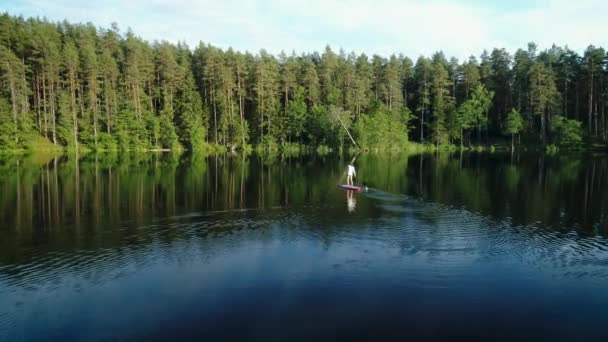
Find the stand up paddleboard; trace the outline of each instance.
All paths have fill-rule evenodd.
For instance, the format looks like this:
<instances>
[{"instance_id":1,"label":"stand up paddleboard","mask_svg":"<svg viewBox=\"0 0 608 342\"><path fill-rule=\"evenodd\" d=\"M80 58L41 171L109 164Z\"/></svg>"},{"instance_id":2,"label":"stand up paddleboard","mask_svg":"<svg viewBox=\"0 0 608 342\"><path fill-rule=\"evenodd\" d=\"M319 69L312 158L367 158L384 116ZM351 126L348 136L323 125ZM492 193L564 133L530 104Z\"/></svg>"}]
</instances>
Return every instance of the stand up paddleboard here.
<instances>
[{"instance_id":1,"label":"stand up paddleboard","mask_svg":"<svg viewBox=\"0 0 608 342\"><path fill-rule=\"evenodd\" d=\"M363 191L363 187L359 186L342 184L338 184L337 186L342 189L354 191L358 192L362 192Z\"/></svg>"}]
</instances>

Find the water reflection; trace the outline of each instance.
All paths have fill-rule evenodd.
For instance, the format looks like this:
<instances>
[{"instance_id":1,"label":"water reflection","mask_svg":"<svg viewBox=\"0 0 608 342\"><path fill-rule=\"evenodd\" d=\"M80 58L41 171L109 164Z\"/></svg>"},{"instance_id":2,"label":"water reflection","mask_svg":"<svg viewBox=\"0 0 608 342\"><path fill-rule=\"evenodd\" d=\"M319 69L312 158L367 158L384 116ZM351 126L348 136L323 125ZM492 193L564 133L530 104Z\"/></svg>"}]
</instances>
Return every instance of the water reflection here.
<instances>
[{"instance_id":1,"label":"water reflection","mask_svg":"<svg viewBox=\"0 0 608 342\"><path fill-rule=\"evenodd\" d=\"M347 204L347 208L349 213L351 213L355 211L356 207L356 198L354 192L355 191L349 190L346 191Z\"/></svg>"},{"instance_id":2,"label":"water reflection","mask_svg":"<svg viewBox=\"0 0 608 342\"><path fill-rule=\"evenodd\" d=\"M312 155L292 158L225 155L208 157L165 154L14 158L0 161L0 339L90 339L91 335L112 340L127 336L160 338L203 336L226 340L226 332L258 332L285 340L305 322L312 322L305 328L325 337L324 326L343 335L396 330L423 340L434 339L436 330L416 331L441 316L444 336L530 337L530 331L553 331L558 336L595 338L604 332L596 327L608 308L605 286L608 279L607 189L607 160L603 157L549 157L541 155L451 154L411 156L359 156L358 179L370 185L370 192L358 193L338 189L345 159ZM413 330L402 329L406 321Z\"/></svg>"},{"instance_id":3,"label":"water reflection","mask_svg":"<svg viewBox=\"0 0 608 342\"><path fill-rule=\"evenodd\" d=\"M542 155L474 154L391 156L363 155L359 157L359 179L375 189L376 193L355 194L336 189L342 175L344 160L339 157L321 157L314 155L292 158L261 158L241 155L201 156L165 154L89 155L79 159L73 156L51 157L36 156L0 160L0 262L13 263L41 250L69 250L86 246L105 246L122 245L123 237L130 231L162 219L170 221L177 217L200 213L252 209L262 212L279 208L308 208L314 212L322 208L330 215L347 223L347 215L363 217L382 216L387 204L378 205L372 201L360 201L376 196L378 191L396 196L403 195L466 210L490 218L495 222L507 221L519 226L538 226L561 232L575 231L585 236L608 236L608 163L606 157L549 157ZM436 221L437 217L430 215L416 218L422 220Z\"/></svg>"},{"instance_id":4,"label":"water reflection","mask_svg":"<svg viewBox=\"0 0 608 342\"><path fill-rule=\"evenodd\" d=\"M53 226L72 225L97 226L124 222L143 223L152 219L208 210L282 207L325 203L335 192L335 184L339 183L344 160L333 157L265 158L225 155L208 157L165 154L145 154L117 155L89 155L80 159L71 156L4 159L0 161L0 233L10 237L17 231L45 230ZM573 228L593 234L606 234L608 195L608 163L606 158L550 157L542 155L441 154L416 156L381 156L367 155L359 156L359 178L371 187L390 193L405 194L490 215L498 219L509 218L516 224L537 223L563 229ZM346 191L347 211L352 213L357 206L356 194Z\"/></svg>"}]
</instances>

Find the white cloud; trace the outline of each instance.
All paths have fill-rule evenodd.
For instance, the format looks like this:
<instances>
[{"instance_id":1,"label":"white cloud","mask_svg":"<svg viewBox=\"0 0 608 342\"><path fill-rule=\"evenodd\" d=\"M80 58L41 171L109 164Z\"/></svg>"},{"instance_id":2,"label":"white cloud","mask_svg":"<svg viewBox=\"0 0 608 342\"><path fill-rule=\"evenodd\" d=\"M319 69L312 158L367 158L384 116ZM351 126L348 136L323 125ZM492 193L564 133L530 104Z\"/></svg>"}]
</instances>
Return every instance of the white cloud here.
<instances>
[{"instance_id":1,"label":"white cloud","mask_svg":"<svg viewBox=\"0 0 608 342\"><path fill-rule=\"evenodd\" d=\"M413 58L421 54L428 55L441 49L449 56L453 55L461 59L494 47L505 47L511 52L520 47L525 48L528 41L536 41L542 49L554 43L569 46L581 52L588 44L607 45L608 29L603 16L608 10L608 4L598 0L567 1L563 0L548 0L530 5L506 6L504 2L479 2L439 0L377 0L295 0L273 1L251 0L202 1L184 0L132 0L128 2L114 0L103 3L68 0L58 0L51 2L36 0L21 0L0 6L0 10L7 10L12 14L22 14L28 16L46 16L53 20L88 21L107 27L113 21L123 28L129 27L146 39L184 40L194 47L200 40L219 46L254 51L264 48L272 52L295 50L299 52L320 51L327 44L350 51L384 54L403 53Z\"/></svg>"},{"instance_id":2,"label":"white cloud","mask_svg":"<svg viewBox=\"0 0 608 342\"><path fill-rule=\"evenodd\" d=\"M517 34L509 34L509 30L497 30L496 36L502 38L511 48L520 47L527 41L534 41L544 48L549 47L554 43L558 45L567 45L581 53L589 44L606 45L608 34L608 26L603 15L608 9L608 4L596 1L584 1L574 2L557 0L559 1L552 1L551 5L545 8L506 14L498 17L496 22L497 26L510 28Z\"/></svg>"}]
</instances>

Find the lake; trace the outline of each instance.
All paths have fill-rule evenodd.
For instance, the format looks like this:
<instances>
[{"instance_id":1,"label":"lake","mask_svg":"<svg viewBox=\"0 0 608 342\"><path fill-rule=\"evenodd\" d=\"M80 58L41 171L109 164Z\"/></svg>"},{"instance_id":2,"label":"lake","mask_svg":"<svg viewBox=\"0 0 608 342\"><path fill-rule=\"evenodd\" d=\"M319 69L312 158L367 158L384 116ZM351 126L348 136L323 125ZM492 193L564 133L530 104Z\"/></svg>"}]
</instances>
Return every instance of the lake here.
<instances>
[{"instance_id":1,"label":"lake","mask_svg":"<svg viewBox=\"0 0 608 342\"><path fill-rule=\"evenodd\" d=\"M358 180L370 186L366 193L349 193L338 188L350 157L309 155L291 158L226 155L207 157L165 154L88 155L77 160L74 156L3 158L0 162L0 341L58 340L109 341L120 340L243 339L284 340L388 338L395 337L426 340L463 338L580 340L607 340L605 324L608 316L608 157L591 155L549 156L537 154L444 153L417 155L360 155L356 162Z\"/></svg>"}]
</instances>

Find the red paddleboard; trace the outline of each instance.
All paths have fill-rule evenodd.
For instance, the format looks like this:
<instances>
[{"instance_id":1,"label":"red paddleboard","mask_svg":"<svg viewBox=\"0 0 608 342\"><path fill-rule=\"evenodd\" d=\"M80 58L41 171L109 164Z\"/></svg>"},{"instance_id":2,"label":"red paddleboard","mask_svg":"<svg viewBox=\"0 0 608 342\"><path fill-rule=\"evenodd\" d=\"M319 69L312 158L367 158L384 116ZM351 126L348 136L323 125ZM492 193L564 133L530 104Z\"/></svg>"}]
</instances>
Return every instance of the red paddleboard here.
<instances>
[{"instance_id":1,"label":"red paddleboard","mask_svg":"<svg viewBox=\"0 0 608 342\"><path fill-rule=\"evenodd\" d=\"M338 187L343 189L348 190L359 192L363 191L362 190L362 187L360 186L349 185L343 184L339 184Z\"/></svg>"}]
</instances>

